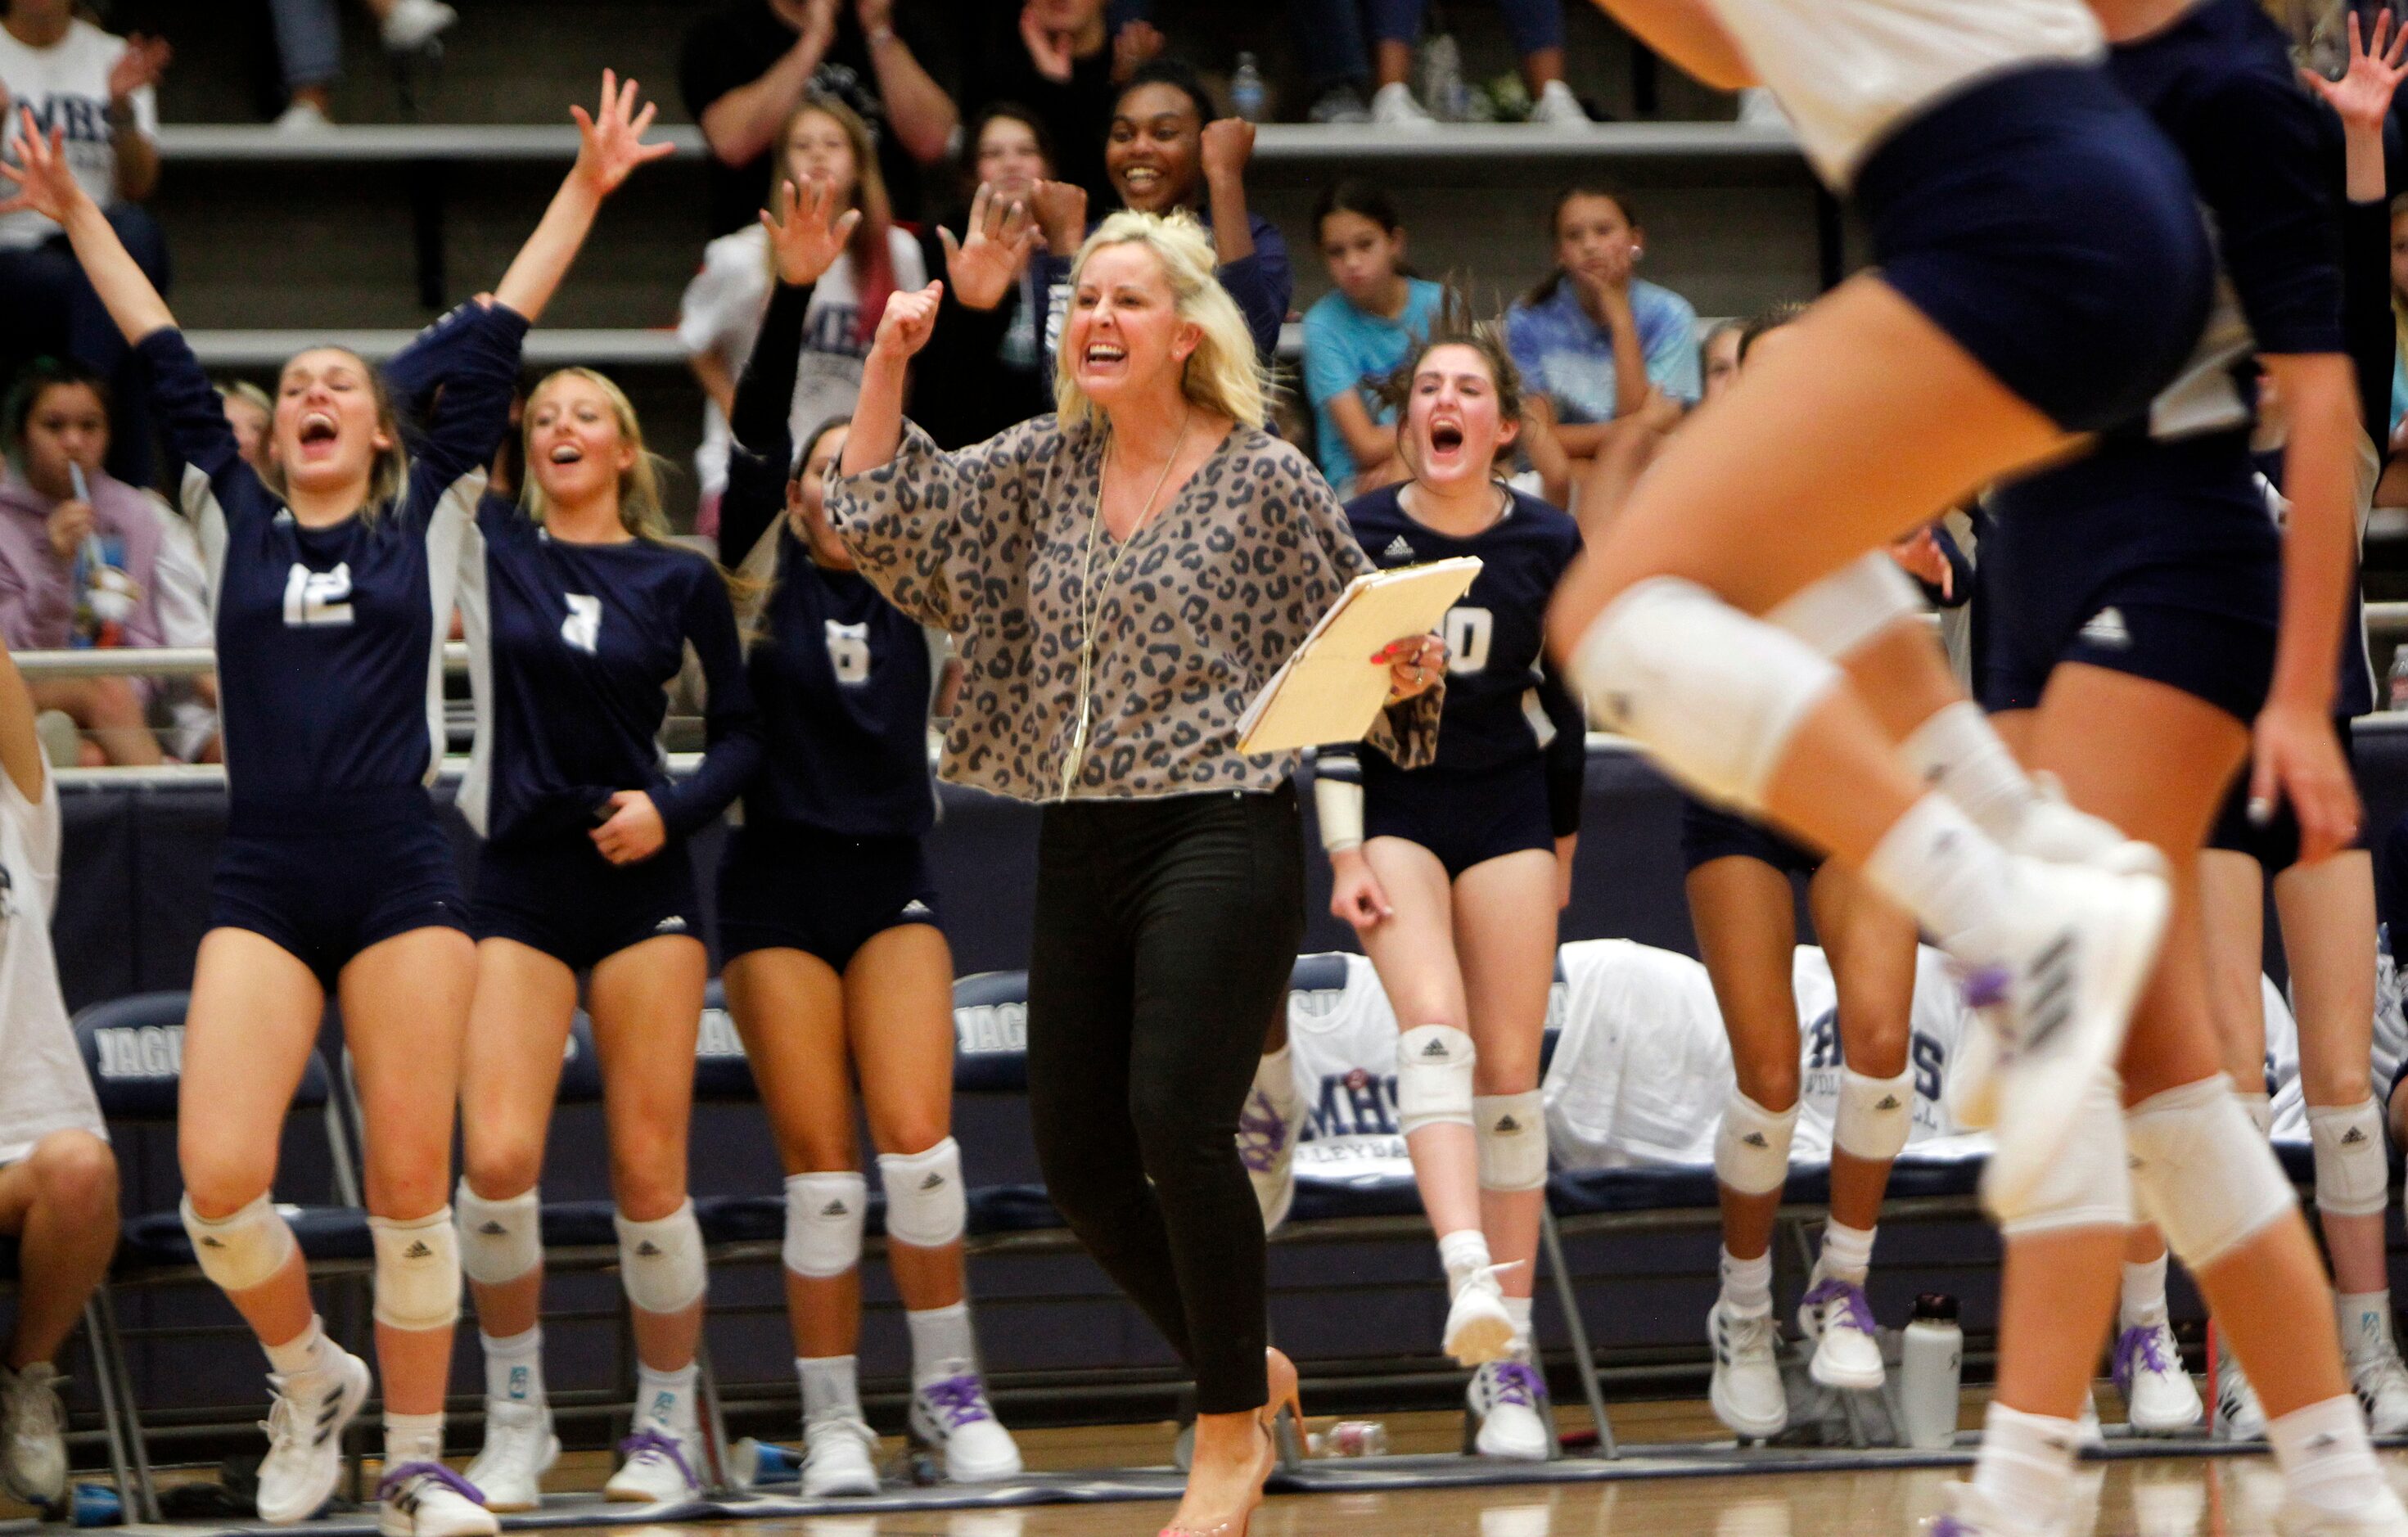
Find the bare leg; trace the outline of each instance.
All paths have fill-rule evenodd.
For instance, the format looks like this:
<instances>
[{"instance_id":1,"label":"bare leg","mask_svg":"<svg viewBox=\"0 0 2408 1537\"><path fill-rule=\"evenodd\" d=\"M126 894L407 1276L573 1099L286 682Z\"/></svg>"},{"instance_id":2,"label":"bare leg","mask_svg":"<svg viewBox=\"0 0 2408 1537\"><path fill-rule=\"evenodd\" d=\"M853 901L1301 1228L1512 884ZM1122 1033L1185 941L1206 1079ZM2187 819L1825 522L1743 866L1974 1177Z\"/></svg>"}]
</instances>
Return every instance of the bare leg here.
<instances>
[{"instance_id":1,"label":"bare leg","mask_svg":"<svg viewBox=\"0 0 2408 1537\"><path fill-rule=\"evenodd\" d=\"M1783 1113L1798 1103L1800 1052L1792 982L1792 954L1796 941L1794 898L1788 876L1757 859L1735 856L1713 860L1688 872L1686 889L1693 925L1731 1044L1739 1092L1768 1111ZM1743 1193L1718 1182L1724 1248L1733 1258L1752 1262L1768 1255L1783 1192Z\"/></svg>"},{"instance_id":2,"label":"bare leg","mask_svg":"<svg viewBox=\"0 0 2408 1537\"><path fill-rule=\"evenodd\" d=\"M1454 895L1442 865L1427 849L1398 838L1372 838L1362 852L1390 898L1392 915L1360 934L1366 952L1375 966L1401 1030L1439 1025L1469 1033L1469 1011L1455 947ZM1482 1228L1482 1202L1478 1187L1476 1139L1471 1126L1449 1122L1418 1127L1406 1137L1425 1208L1439 1236Z\"/></svg>"},{"instance_id":3,"label":"bare leg","mask_svg":"<svg viewBox=\"0 0 2408 1537\"><path fill-rule=\"evenodd\" d=\"M608 956L593 970L590 994L597 1053L604 1078L613 1189L621 1214L634 1222L656 1221L676 1214L687 1199L687 1157L695 1044L708 974L708 955L699 939L661 935ZM704 1300L700 1298L670 1314L631 1306L631 1322L639 1360L653 1371L679 1372L694 1362L703 1323Z\"/></svg>"},{"instance_id":4,"label":"bare leg","mask_svg":"<svg viewBox=\"0 0 2408 1537\"><path fill-rule=\"evenodd\" d=\"M521 1196L538 1185L567 1038L577 1004L576 977L563 962L518 941L495 938L479 943L476 980L464 1051L461 1098L465 1175L472 1193L496 1202ZM496 1284L470 1281L481 1332L497 1340L521 1336L538 1324L544 1271L539 1260L535 1269L516 1279Z\"/></svg>"},{"instance_id":5,"label":"bare leg","mask_svg":"<svg viewBox=\"0 0 2408 1537\"><path fill-rule=\"evenodd\" d=\"M1455 883L1454 928L1475 1049L1475 1093L1481 1096L1514 1095L1535 1090L1540 1085L1540 1059L1555 951L1555 858L1551 851L1525 851L1483 862L1464 871ZM1533 1291L1544 1189L1498 1191L1482 1186L1479 1195L1483 1227L1495 1262L1515 1266L1498 1277L1508 1298L1528 1299Z\"/></svg>"},{"instance_id":6,"label":"bare leg","mask_svg":"<svg viewBox=\"0 0 2408 1537\"><path fill-rule=\"evenodd\" d=\"M1808 888L1818 929L1830 961L1838 998L1839 1027L1846 1065L1865 1077L1891 1079L1906 1070L1917 955L1914 920L1842 868L1826 864ZM1831 1160L1831 1221L1861 1231L1876 1227L1893 1160L1866 1159L1835 1146Z\"/></svg>"},{"instance_id":7,"label":"bare leg","mask_svg":"<svg viewBox=\"0 0 2408 1537\"><path fill-rule=\"evenodd\" d=\"M86 1302L106 1275L118 1236L118 1166L108 1142L88 1131L64 1129L43 1138L26 1158L0 1170L0 1232L18 1237L21 1244L17 1311L5 1363L11 1372L54 1358L81 1316Z\"/></svg>"},{"instance_id":8,"label":"bare leg","mask_svg":"<svg viewBox=\"0 0 2408 1537\"><path fill-rule=\"evenodd\" d=\"M847 967L844 982L845 1031L858 1072L864 1107L873 1139L882 1153L918 1154L934 1147L950 1134L953 1036L951 953L941 930L926 924L909 924L887 929L865 943ZM887 1260L907 1309L921 1313L962 1302L965 1293L961 1243L927 1249L890 1240Z\"/></svg>"},{"instance_id":9,"label":"bare leg","mask_svg":"<svg viewBox=\"0 0 2408 1537\"><path fill-rule=\"evenodd\" d=\"M2293 867L2274 878L2273 888L2298 1012L2301 1085L2310 1111L2360 1106L2369 1099L2376 918L2371 856L2363 850L2349 850L2317 864ZM2382 1210L2367 1214L2319 1213L2339 1291L2354 1295L2382 1291L2388 1287Z\"/></svg>"},{"instance_id":10,"label":"bare leg","mask_svg":"<svg viewBox=\"0 0 2408 1537\"><path fill-rule=\"evenodd\" d=\"M146 720L142 703L128 679L118 677L50 681L29 684L37 710L59 710L72 717L101 749L108 764L128 766L156 766L165 756Z\"/></svg>"}]
</instances>

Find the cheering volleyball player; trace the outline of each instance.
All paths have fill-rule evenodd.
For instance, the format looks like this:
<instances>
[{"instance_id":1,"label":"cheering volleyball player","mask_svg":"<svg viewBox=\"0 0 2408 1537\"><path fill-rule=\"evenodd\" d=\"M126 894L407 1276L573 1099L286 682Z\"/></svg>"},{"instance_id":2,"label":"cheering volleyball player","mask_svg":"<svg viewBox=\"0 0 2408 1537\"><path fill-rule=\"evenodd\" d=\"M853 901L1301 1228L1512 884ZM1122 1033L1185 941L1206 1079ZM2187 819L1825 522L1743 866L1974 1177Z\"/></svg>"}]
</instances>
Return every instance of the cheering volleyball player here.
<instances>
[{"instance_id":1,"label":"cheering volleyball player","mask_svg":"<svg viewBox=\"0 0 2408 1537\"><path fill-rule=\"evenodd\" d=\"M1555 963L1555 913L1568 896L1585 762L1585 722L1541 653L1544 606L1581 544L1579 528L1565 512L1501 484L1495 465L1516 437L1522 406L1518 373L1498 338L1449 317L1403 366L1398 452L1412 478L1348 503L1346 518L1364 552L1383 567L1469 555L1484 564L1445 621L1449 676L1435 761L1408 770L1374 747L1326 747L1316 757L1315 800L1334 877L1332 912L1355 927L1402 1027L1397 1050L1399 1116L1453 1296L1442 1340L1449 1356L1477 1369L1469 1392L1483 1455L1537 1460L1548 1456L1543 1380L1531 1364L1531 1291L1548 1163L1539 1059Z\"/></svg>"},{"instance_id":2,"label":"cheering volleyball player","mask_svg":"<svg viewBox=\"0 0 2408 1537\"><path fill-rule=\"evenodd\" d=\"M1859 7L1797 8L1756 1L1617 0L1614 8L1694 67L1728 83L1766 69L1826 178L1853 187L1874 229L1878 271L1847 283L1799 323L1797 336L1667 449L1592 567L1570 577L1556 623L1595 697L1701 789L1777 817L1860 868L1972 970L1976 997L1996 1001L1995 1070L1969 1072L1968 1111L2000 1128L1985 1196L2023 1254L2068 1249L2065 1264L2009 1298L2003 1326L2033 1340L2003 1361L1980 1482L1952 1491L1956 1532L2057 1532L2064 1517L2060 1489L2135 1188L2201 1277L2246 1355L2278 1349L2272 1329L2323 1283L2286 1187L2226 1083L2187 1073L2196 1041L2143 1039L2123 1063L2131 1084L2176 1090L2135 1113L2128 1172L2125 1121L2109 1074L2168 916L2162 855L2110 839L2043 797L1963 714L1928 647L1910 660L1894 639L1900 585L1857 551L2086 433L2141 420L2200 334L2211 270L2180 160L2096 66L2103 39L2086 9L2051 0L1968 11L1928 1L1891 7L1875 34ZM2345 1393L2334 1335L2313 1321L2283 1337L2285 1394L2305 1416L2275 1443L2292 1494L2311 1530L2390 1530L2400 1516ZM2258 718L2259 781L2326 826L2354 819L2354 795L2323 713L2283 709ZM2144 772L2076 786L2075 797L2119 807L2156 790ZM1888 71L1833 70L1843 51L1882 55ZM2156 975L2196 987L2197 952ZM2336 610L2316 668L2329 685ZM1845 658L1866 687L1843 684L1831 658ZM1773 618L1753 623L1707 588Z\"/></svg>"},{"instance_id":3,"label":"cheering volleyball player","mask_svg":"<svg viewBox=\"0 0 2408 1537\"><path fill-rule=\"evenodd\" d=\"M846 445L845 422L823 423L795 454L787 418L816 280L833 266L860 215L845 211L827 183L786 187L768 228L777 282L734 404L729 481L721 513L721 547L765 593L750 624L747 664L771 749L721 865L718 918L727 993L787 1171L786 1285L804 1410L803 1492L814 1497L877 1493L876 1436L862 1415L856 1379L861 1253L867 1193L853 1136L853 1080L858 1079L885 1195L889 1264L904 1301L913 1361L909 1427L957 1483L1007 1479L1022 1471L1018 1448L995 1415L982 1385L963 1280L964 1190L958 1145L951 1135L952 964L923 843L936 818L926 749L933 682L924 631L861 576L824 513L825 474ZM953 264L1011 270L1029 247L1025 216L1000 208L982 189Z\"/></svg>"},{"instance_id":4,"label":"cheering volleyball player","mask_svg":"<svg viewBox=\"0 0 2408 1537\"><path fill-rule=\"evenodd\" d=\"M217 652L231 807L186 1021L179 1127L185 1221L202 1271L224 1290L268 1351L276 1397L256 1501L262 1518L281 1524L307 1518L332 1495L341 1468L341 1432L369 1391L368 1367L327 1339L312 1308L302 1255L269 1197L284 1110L312 1051L328 994L339 996L363 1111L378 1352L385 1371L381 1530L392 1537L461 1537L497 1530L472 1488L441 1464L443 1402L460 1290L459 1251L448 1203L449 1148L475 956L448 843L425 790L442 748L441 655L463 545L505 420L524 320L509 297L548 237L540 230L493 303L461 313L447 351L439 409L423 440L406 453L386 384L357 355L331 347L302 352L283 367L272 429L271 485L242 461L217 396L156 292L29 116L11 145L20 194L0 208L32 208L60 222L109 313L148 363L215 582Z\"/></svg>"},{"instance_id":5,"label":"cheering volleyball player","mask_svg":"<svg viewBox=\"0 0 2408 1537\"><path fill-rule=\"evenodd\" d=\"M592 370L568 368L542 380L523 407L523 503L485 496L466 547L460 600L480 694L479 732L459 803L483 838L470 912L479 956L462 1077L465 1171L455 1196L463 1265L476 1298L488 1381L483 1446L468 1475L495 1511L537 1509L540 1477L559 1452L543 1387L539 1308L543 1280L538 1177L582 973L605 1096L622 1281L629 1298L638 1372L637 1414L608 1497L649 1503L700 1493L695 1361L706 1284L702 1243L684 1182L694 1054L709 966L685 839L718 816L760 759L727 588L710 559L670 544L637 418L618 388ZM607 71L595 119L580 114L580 157L496 298L529 323L540 315L589 231L601 201L641 164L669 151L639 141L653 111ZM708 688L707 756L690 780L670 782L657 745L667 697L690 645ZM466 309L422 336L387 371L404 392L440 371L465 323Z\"/></svg>"}]
</instances>

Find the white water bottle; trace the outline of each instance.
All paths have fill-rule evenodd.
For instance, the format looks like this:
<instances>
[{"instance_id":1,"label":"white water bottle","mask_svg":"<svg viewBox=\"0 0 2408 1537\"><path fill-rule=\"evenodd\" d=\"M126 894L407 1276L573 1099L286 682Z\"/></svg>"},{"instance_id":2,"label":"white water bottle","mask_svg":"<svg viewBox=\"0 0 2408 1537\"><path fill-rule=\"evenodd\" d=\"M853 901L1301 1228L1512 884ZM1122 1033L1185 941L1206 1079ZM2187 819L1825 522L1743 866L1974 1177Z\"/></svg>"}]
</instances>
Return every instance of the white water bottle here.
<instances>
[{"instance_id":1,"label":"white water bottle","mask_svg":"<svg viewBox=\"0 0 2408 1537\"><path fill-rule=\"evenodd\" d=\"M1900 1429L1907 1445L1923 1449L1943 1448L1952 1444L1957 1429L1963 1343L1956 1300L1942 1294L1920 1295L1902 1337L1899 1401Z\"/></svg>"},{"instance_id":2,"label":"white water bottle","mask_svg":"<svg viewBox=\"0 0 2408 1537\"><path fill-rule=\"evenodd\" d=\"M1236 68L1230 82L1231 106L1237 116L1249 122L1259 123L1267 120L1268 112L1268 87L1251 50L1238 53Z\"/></svg>"}]
</instances>

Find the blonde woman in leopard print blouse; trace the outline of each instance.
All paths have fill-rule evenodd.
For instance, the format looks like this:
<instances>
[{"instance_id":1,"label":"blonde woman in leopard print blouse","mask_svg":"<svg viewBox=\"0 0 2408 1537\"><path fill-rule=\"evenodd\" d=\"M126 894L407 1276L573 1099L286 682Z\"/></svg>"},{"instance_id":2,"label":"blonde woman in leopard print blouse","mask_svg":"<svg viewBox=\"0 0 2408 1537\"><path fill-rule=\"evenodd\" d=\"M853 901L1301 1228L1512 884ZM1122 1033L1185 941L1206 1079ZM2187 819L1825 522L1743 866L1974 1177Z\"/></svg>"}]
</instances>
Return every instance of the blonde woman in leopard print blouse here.
<instances>
[{"instance_id":1,"label":"blonde woman in leopard print blouse","mask_svg":"<svg viewBox=\"0 0 2408 1537\"><path fill-rule=\"evenodd\" d=\"M1199 1416L1189 1488L1169 1532L1237 1537L1271 1466L1270 1415L1295 1397L1294 1367L1265 1344L1262 1219L1234 1138L1268 1024L1278 1014L1304 924L1302 833L1289 754L1240 755L1236 723L1248 703L1367 561L1328 488L1303 454L1263 431L1265 388L1241 315L1212 277L1212 248L1191 218L1123 213L1109 219L1081 250L1056 362L1058 411L950 455L901 418L904 368L935 323L937 287L892 300L865 368L861 402L825 507L863 573L909 614L958 635L968 675L941 773L956 782L1044 804L1029 984L1028 1070L1035 1142L1050 1195L1080 1239L1196 1371ZM1405 764L1433 754L1443 654L1434 638L1410 637L1380 654L1395 668L1395 700L1372 740ZM1010 261L1015 241L980 236L964 261Z\"/></svg>"}]
</instances>

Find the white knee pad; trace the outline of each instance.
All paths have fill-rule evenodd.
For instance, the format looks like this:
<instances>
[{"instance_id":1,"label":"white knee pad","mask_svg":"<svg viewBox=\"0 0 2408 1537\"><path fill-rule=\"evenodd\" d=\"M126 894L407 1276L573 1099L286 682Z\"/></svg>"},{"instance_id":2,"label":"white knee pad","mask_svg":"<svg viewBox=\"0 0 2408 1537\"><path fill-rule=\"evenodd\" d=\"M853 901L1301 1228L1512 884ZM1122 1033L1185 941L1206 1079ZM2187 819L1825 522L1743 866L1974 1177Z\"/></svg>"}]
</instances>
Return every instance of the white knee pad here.
<instances>
[{"instance_id":1,"label":"white knee pad","mask_svg":"<svg viewBox=\"0 0 2408 1537\"><path fill-rule=\"evenodd\" d=\"M1536 1089L1516 1094L1474 1097L1473 1113L1477 1143L1479 1185L1484 1190L1510 1192L1539 1190L1545 1185L1548 1171L1548 1145L1542 1093Z\"/></svg>"},{"instance_id":2,"label":"white knee pad","mask_svg":"<svg viewBox=\"0 0 2408 1537\"><path fill-rule=\"evenodd\" d=\"M1473 1125L1475 1047L1468 1033L1445 1025L1423 1025L1402 1032L1398 1043L1398 1098L1401 1130L1408 1135L1423 1127L1442 1124Z\"/></svg>"},{"instance_id":3,"label":"white knee pad","mask_svg":"<svg viewBox=\"0 0 2408 1537\"><path fill-rule=\"evenodd\" d=\"M1837 1149L1865 1161L1885 1162L1895 1159L1905 1146L1911 1131L1914 1099L1912 1069L1887 1079L1868 1077L1843 1066L1834 1126L1834 1142Z\"/></svg>"},{"instance_id":4,"label":"white knee pad","mask_svg":"<svg viewBox=\"0 0 2408 1537\"><path fill-rule=\"evenodd\" d=\"M464 1177L456 1187L454 1203L463 1271L470 1281L484 1286L507 1285L532 1273L542 1263L538 1189L532 1187L519 1195L491 1201L477 1195Z\"/></svg>"},{"instance_id":5,"label":"white knee pad","mask_svg":"<svg viewBox=\"0 0 2408 1537\"><path fill-rule=\"evenodd\" d=\"M1799 1112L1797 1104L1780 1113L1770 1112L1734 1086L1727 1102L1715 1139L1713 1161L1717 1181L1742 1195L1761 1196L1782 1189L1787 1178L1791 1144Z\"/></svg>"},{"instance_id":6,"label":"white knee pad","mask_svg":"<svg viewBox=\"0 0 2408 1537\"><path fill-rule=\"evenodd\" d=\"M878 1160L882 1185L886 1199L886 1232L891 1240L918 1248L939 1248L960 1240L966 1226L966 1202L957 1142L949 1136L924 1152L910 1155L880 1154Z\"/></svg>"},{"instance_id":7,"label":"white knee pad","mask_svg":"<svg viewBox=\"0 0 2408 1537\"><path fill-rule=\"evenodd\" d=\"M2127 1122L2114 1081L2101 1075L2084 1092L2074 1127L2060 1156L2015 1208L1991 1208L2002 1234L2008 1238L2087 1228L2128 1228L2134 1217L2133 1177L2127 1166Z\"/></svg>"},{"instance_id":8,"label":"white knee pad","mask_svg":"<svg viewBox=\"0 0 2408 1537\"><path fill-rule=\"evenodd\" d=\"M2388 1165L2381 1111L2376 1101L2371 1098L2352 1107L2308 1107L2307 1113L2313 1139L2315 1200L2320 1213L2338 1215L2364 1215L2384 1212L2387 1198Z\"/></svg>"},{"instance_id":9,"label":"white knee pad","mask_svg":"<svg viewBox=\"0 0 2408 1537\"><path fill-rule=\"evenodd\" d=\"M1764 786L1797 725L1841 677L1835 667L1787 632L1744 615L1697 584L1675 578L1655 578L1629 588L1600 614L1577 646L1570 673L1608 725L1637 740L1675 774L1705 796L1749 810L1761 810Z\"/></svg>"},{"instance_id":10,"label":"white knee pad","mask_svg":"<svg viewBox=\"0 0 2408 1537\"><path fill-rule=\"evenodd\" d=\"M227 1292L245 1291L262 1284L280 1270L295 1250L292 1230L265 1193L222 1219L199 1216L187 1194L180 1205L181 1223L194 1245L198 1267L210 1281Z\"/></svg>"},{"instance_id":11,"label":"white knee pad","mask_svg":"<svg viewBox=\"0 0 2408 1537\"><path fill-rule=\"evenodd\" d=\"M1920 618L1926 607L1920 591L1885 551L1876 550L1796 594L1765 614L1765 620L1797 637L1821 656L1839 662L1899 621Z\"/></svg>"},{"instance_id":12,"label":"white knee pad","mask_svg":"<svg viewBox=\"0 0 2408 1537\"><path fill-rule=\"evenodd\" d=\"M374 1250L374 1318L393 1329L419 1331L449 1327L459 1314L462 1274L453 1214L448 1205L428 1216L408 1220L368 1216Z\"/></svg>"},{"instance_id":13,"label":"white knee pad","mask_svg":"<svg viewBox=\"0 0 2408 1537\"><path fill-rule=\"evenodd\" d=\"M2144 1210L2162 1230L2171 1248L2195 1274L2292 1210L2297 1199L2268 1142L2258 1136L2226 1077L2220 1074L2159 1094L2132 1108L2127 1116L2132 1183Z\"/></svg>"},{"instance_id":14,"label":"white knee pad","mask_svg":"<svg viewBox=\"0 0 2408 1537\"><path fill-rule=\"evenodd\" d=\"M624 1291L635 1307L651 1314L678 1314L702 1298L708 1286L703 1241L690 1198L666 1217L639 1222L614 1212Z\"/></svg>"},{"instance_id":15,"label":"white knee pad","mask_svg":"<svg viewBox=\"0 0 2408 1537\"><path fill-rule=\"evenodd\" d=\"M857 1172L799 1173L785 1180L787 1214L782 1257L785 1268L805 1278L824 1279L840 1275L859 1265L867 1199L866 1178Z\"/></svg>"}]
</instances>

